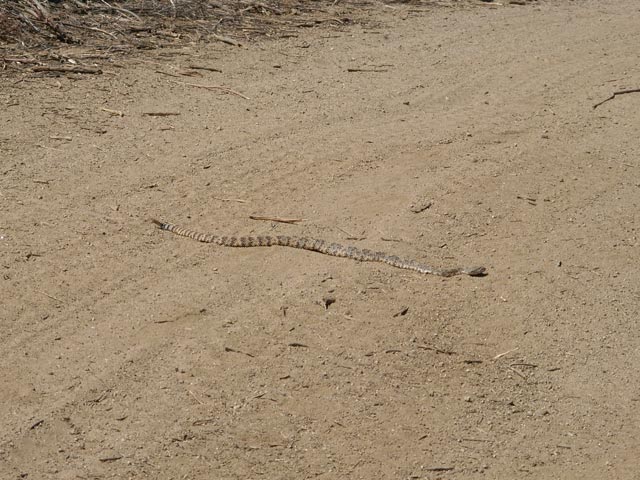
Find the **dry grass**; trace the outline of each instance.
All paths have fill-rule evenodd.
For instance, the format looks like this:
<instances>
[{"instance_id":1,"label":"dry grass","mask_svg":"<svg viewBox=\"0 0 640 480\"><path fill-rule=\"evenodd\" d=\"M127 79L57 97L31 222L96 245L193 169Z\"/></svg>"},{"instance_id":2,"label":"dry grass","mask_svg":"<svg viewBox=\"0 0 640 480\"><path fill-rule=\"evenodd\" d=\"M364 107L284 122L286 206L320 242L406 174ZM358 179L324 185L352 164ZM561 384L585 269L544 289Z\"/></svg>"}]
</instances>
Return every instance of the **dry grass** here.
<instances>
[{"instance_id":1,"label":"dry grass","mask_svg":"<svg viewBox=\"0 0 640 480\"><path fill-rule=\"evenodd\" d=\"M61 43L91 46L97 48L153 48L181 41L196 42L206 40L212 35L230 35L241 41L257 35L277 36L291 34L292 29L324 23L344 24L347 19L336 17L336 11L345 7L332 0L305 1L301 0L261 1L207 0L138 0L120 1L94 0L61 0L54 3L42 0L6 0L0 7L0 42L6 47L29 49L50 48ZM360 2L347 2L352 8Z\"/></svg>"},{"instance_id":2,"label":"dry grass","mask_svg":"<svg viewBox=\"0 0 640 480\"><path fill-rule=\"evenodd\" d=\"M279 38L297 36L301 28L318 27L341 29L352 23L365 23L363 12L368 9L391 8L393 3L407 3L413 6L452 6L468 4L468 0L361 0L0 0L0 74L21 70L26 66L36 64L43 66L70 62L75 64L84 59L91 59L91 66L111 60L124 53L212 41L222 41L231 45L244 46L257 37ZM73 61L67 57L73 49Z\"/></svg>"}]
</instances>

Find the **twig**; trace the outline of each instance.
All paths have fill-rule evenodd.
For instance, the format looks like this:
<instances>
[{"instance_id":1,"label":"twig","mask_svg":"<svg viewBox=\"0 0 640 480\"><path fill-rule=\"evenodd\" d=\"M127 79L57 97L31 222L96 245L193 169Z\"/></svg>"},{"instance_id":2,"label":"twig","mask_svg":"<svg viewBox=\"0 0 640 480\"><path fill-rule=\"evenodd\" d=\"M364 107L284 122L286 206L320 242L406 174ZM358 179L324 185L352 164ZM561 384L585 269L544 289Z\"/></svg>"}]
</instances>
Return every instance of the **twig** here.
<instances>
[{"instance_id":1,"label":"twig","mask_svg":"<svg viewBox=\"0 0 640 480\"><path fill-rule=\"evenodd\" d=\"M409 307L407 306L403 306L399 311L392 315L395 318L399 316L403 316L407 314L409 310Z\"/></svg>"},{"instance_id":2,"label":"twig","mask_svg":"<svg viewBox=\"0 0 640 480\"><path fill-rule=\"evenodd\" d=\"M62 300L60 300L60 299L53 296L47 293L42 291L38 291L38 293L40 293L46 296L63 304L65 304L67 303Z\"/></svg>"},{"instance_id":3,"label":"twig","mask_svg":"<svg viewBox=\"0 0 640 480\"><path fill-rule=\"evenodd\" d=\"M293 224L304 221L306 219L298 218L286 218L274 217L264 216L250 215L249 218L255 220L261 220L278 222L283 223Z\"/></svg>"},{"instance_id":4,"label":"twig","mask_svg":"<svg viewBox=\"0 0 640 480\"><path fill-rule=\"evenodd\" d=\"M518 347L515 348L510 350L509 350L505 352L499 354L494 357L493 359L496 360L504 356L517 350L518 350Z\"/></svg>"},{"instance_id":5,"label":"twig","mask_svg":"<svg viewBox=\"0 0 640 480\"><path fill-rule=\"evenodd\" d=\"M192 77L196 76L198 77L202 77L202 75L200 72L193 70L179 70L178 72L180 76L188 76Z\"/></svg>"},{"instance_id":6,"label":"twig","mask_svg":"<svg viewBox=\"0 0 640 480\"><path fill-rule=\"evenodd\" d=\"M600 102L592 106L593 110L594 109L608 101L609 101L613 99L618 95L633 93L640 93L640 88L637 88L633 89L626 89L628 90L615 91L611 96Z\"/></svg>"},{"instance_id":7,"label":"twig","mask_svg":"<svg viewBox=\"0 0 640 480\"><path fill-rule=\"evenodd\" d=\"M223 36L216 34L211 34L214 39L227 44L239 47L243 47L243 44L235 40L228 37Z\"/></svg>"},{"instance_id":8,"label":"twig","mask_svg":"<svg viewBox=\"0 0 640 480\"><path fill-rule=\"evenodd\" d=\"M435 351L437 353L452 355L456 354L456 352L452 351L443 350L436 347L433 347L425 345L418 345L417 348L425 350Z\"/></svg>"},{"instance_id":9,"label":"twig","mask_svg":"<svg viewBox=\"0 0 640 480\"><path fill-rule=\"evenodd\" d=\"M141 18L137 15L129 10L125 9L126 8L116 7L111 5L104 0L100 0L101 2L110 8L114 10L129 14L130 15L137 19L138 21L142 22Z\"/></svg>"},{"instance_id":10,"label":"twig","mask_svg":"<svg viewBox=\"0 0 640 480\"><path fill-rule=\"evenodd\" d=\"M151 116L160 116L158 117L167 116L176 116L182 114L179 112L143 112L142 115Z\"/></svg>"},{"instance_id":11,"label":"twig","mask_svg":"<svg viewBox=\"0 0 640 480\"><path fill-rule=\"evenodd\" d=\"M169 82L183 85L212 90L220 90L238 96L247 100L251 99L250 98L236 91L229 88L223 86L211 85L204 85L182 82L169 80Z\"/></svg>"},{"instance_id":12,"label":"twig","mask_svg":"<svg viewBox=\"0 0 640 480\"><path fill-rule=\"evenodd\" d=\"M224 347L224 351L227 352L243 354L245 355L253 358L255 356L249 353L233 349L233 348L228 347Z\"/></svg>"},{"instance_id":13,"label":"twig","mask_svg":"<svg viewBox=\"0 0 640 480\"><path fill-rule=\"evenodd\" d=\"M423 470L435 472L446 471L450 471L454 470L454 467L427 467Z\"/></svg>"},{"instance_id":14,"label":"twig","mask_svg":"<svg viewBox=\"0 0 640 480\"><path fill-rule=\"evenodd\" d=\"M215 72L222 73L222 70L216 68L203 66L195 65L188 65L188 68L196 70L205 70Z\"/></svg>"},{"instance_id":15,"label":"twig","mask_svg":"<svg viewBox=\"0 0 640 480\"><path fill-rule=\"evenodd\" d=\"M527 201L530 205L536 206L536 204L537 200L534 198L517 195L516 198L519 199Z\"/></svg>"},{"instance_id":16,"label":"twig","mask_svg":"<svg viewBox=\"0 0 640 480\"><path fill-rule=\"evenodd\" d=\"M117 38L116 35L96 27L93 27L80 25L69 23L61 22L61 25L69 27L94 31L110 36L115 39Z\"/></svg>"},{"instance_id":17,"label":"twig","mask_svg":"<svg viewBox=\"0 0 640 480\"><path fill-rule=\"evenodd\" d=\"M23 63L28 64L41 63L39 60L26 58L25 58L4 57L0 58L3 62L8 62Z\"/></svg>"},{"instance_id":18,"label":"twig","mask_svg":"<svg viewBox=\"0 0 640 480\"><path fill-rule=\"evenodd\" d=\"M336 226L337 229L341 231L347 235L347 240L351 240L358 241L366 239L366 237L362 235L361 236L357 236L350 233L338 226Z\"/></svg>"},{"instance_id":19,"label":"twig","mask_svg":"<svg viewBox=\"0 0 640 480\"><path fill-rule=\"evenodd\" d=\"M103 107L102 106L101 110L111 114L111 115L123 117L124 115L125 114L121 111L114 110Z\"/></svg>"},{"instance_id":20,"label":"twig","mask_svg":"<svg viewBox=\"0 0 640 480\"><path fill-rule=\"evenodd\" d=\"M31 425L30 428L32 430L43 424L45 420L44 419L40 419Z\"/></svg>"},{"instance_id":21,"label":"twig","mask_svg":"<svg viewBox=\"0 0 640 480\"><path fill-rule=\"evenodd\" d=\"M246 200L233 198L229 198L211 197L214 199L221 201L231 201L241 203L248 203L248 201Z\"/></svg>"},{"instance_id":22,"label":"twig","mask_svg":"<svg viewBox=\"0 0 640 480\"><path fill-rule=\"evenodd\" d=\"M515 369L511 367L507 367L508 369L512 371L518 375L526 381L528 381L528 378L522 373Z\"/></svg>"},{"instance_id":23,"label":"twig","mask_svg":"<svg viewBox=\"0 0 640 480\"><path fill-rule=\"evenodd\" d=\"M347 72L373 72L377 73L388 72L388 70L386 69L382 69L368 68L370 69L364 68L349 68L348 67Z\"/></svg>"},{"instance_id":24,"label":"twig","mask_svg":"<svg viewBox=\"0 0 640 480\"><path fill-rule=\"evenodd\" d=\"M70 73L93 74L101 74L102 70L98 68L91 67L77 66L36 66L32 68L32 72L53 72Z\"/></svg>"},{"instance_id":25,"label":"twig","mask_svg":"<svg viewBox=\"0 0 640 480\"><path fill-rule=\"evenodd\" d=\"M203 403L191 390L188 390L188 392L199 404L204 405L204 401Z\"/></svg>"},{"instance_id":26,"label":"twig","mask_svg":"<svg viewBox=\"0 0 640 480\"><path fill-rule=\"evenodd\" d=\"M160 70L155 70L155 73L157 73L173 77L178 78L182 77L179 75L167 72L164 72Z\"/></svg>"}]
</instances>

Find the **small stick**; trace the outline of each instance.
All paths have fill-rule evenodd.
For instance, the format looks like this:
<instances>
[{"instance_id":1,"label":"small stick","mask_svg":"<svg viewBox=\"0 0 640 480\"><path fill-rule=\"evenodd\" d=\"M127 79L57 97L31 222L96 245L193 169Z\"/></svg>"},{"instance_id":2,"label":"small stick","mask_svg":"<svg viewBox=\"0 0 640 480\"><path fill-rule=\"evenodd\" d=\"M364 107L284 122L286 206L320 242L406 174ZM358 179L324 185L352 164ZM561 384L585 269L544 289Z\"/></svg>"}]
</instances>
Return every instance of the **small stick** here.
<instances>
[{"instance_id":1,"label":"small stick","mask_svg":"<svg viewBox=\"0 0 640 480\"><path fill-rule=\"evenodd\" d=\"M198 398L191 390L188 390L188 392L199 404L204 405L204 402L203 402L199 399Z\"/></svg>"},{"instance_id":2,"label":"small stick","mask_svg":"<svg viewBox=\"0 0 640 480\"><path fill-rule=\"evenodd\" d=\"M493 359L496 360L504 356L517 350L518 350L518 347L515 348L510 350L509 350L505 352L499 354L494 357Z\"/></svg>"},{"instance_id":3,"label":"small stick","mask_svg":"<svg viewBox=\"0 0 640 480\"><path fill-rule=\"evenodd\" d=\"M214 199L221 201L232 201L240 203L248 203L248 201L246 200L233 198L229 198L211 197Z\"/></svg>"},{"instance_id":4,"label":"small stick","mask_svg":"<svg viewBox=\"0 0 640 480\"><path fill-rule=\"evenodd\" d=\"M203 85L183 82L168 80L172 83L201 88L212 90L219 90L238 96L247 100L251 99L250 98L232 89L223 86L211 85Z\"/></svg>"},{"instance_id":5,"label":"small stick","mask_svg":"<svg viewBox=\"0 0 640 480\"><path fill-rule=\"evenodd\" d=\"M450 471L454 470L454 467L428 467L423 470L435 472L446 471Z\"/></svg>"},{"instance_id":6,"label":"small stick","mask_svg":"<svg viewBox=\"0 0 640 480\"><path fill-rule=\"evenodd\" d=\"M304 221L306 219L298 218L286 218L274 217L264 216L250 215L249 218L255 220L259 220L272 221L276 222L294 224L298 222Z\"/></svg>"},{"instance_id":7,"label":"small stick","mask_svg":"<svg viewBox=\"0 0 640 480\"><path fill-rule=\"evenodd\" d=\"M4 62L9 62L22 63L29 64L40 63L40 61L35 59L23 58L7 57L2 57L0 60Z\"/></svg>"},{"instance_id":8,"label":"small stick","mask_svg":"<svg viewBox=\"0 0 640 480\"><path fill-rule=\"evenodd\" d=\"M142 115L151 116L176 116L182 114L179 112L143 112Z\"/></svg>"},{"instance_id":9,"label":"small stick","mask_svg":"<svg viewBox=\"0 0 640 480\"><path fill-rule=\"evenodd\" d=\"M30 426L31 431L32 430L43 424L45 420L44 419L40 419Z\"/></svg>"},{"instance_id":10,"label":"small stick","mask_svg":"<svg viewBox=\"0 0 640 480\"><path fill-rule=\"evenodd\" d=\"M519 195L517 195L516 198L519 199L527 201L530 204L535 206L537 201L535 198L527 197Z\"/></svg>"},{"instance_id":11,"label":"small stick","mask_svg":"<svg viewBox=\"0 0 640 480\"><path fill-rule=\"evenodd\" d=\"M77 66L36 66L32 68L32 72L55 72L70 73L93 74L101 74L102 70L98 68L91 67Z\"/></svg>"},{"instance_id":12,"label":"small stick","mask_svg":"<svg viewBox=\"0 0 640 480\"><path fill-rule=\"evenodd\" d=\"M436 347L426 346L428 345L418 345L417 348L427 350L434 351L437 353L445 354L450 355L456 354L456 352L452 351L443 350Z\"/></svg>"},{"instance_id":13,"label":"small stick","mask_svg":"<svg viewBox=\"0 0 640 480\"><path fill-rule=\"evenodd\" d=\"M106 31L99 28L87 26L73 24L69 23L61 22L61 25L74 28L82 29L99 32L112 37L113 39L117 38L116 35Z\"/></svg>"},{"instance_id":14,"label":"small stick","mask_svg":"<svg viewBox=\"0 0 640 480\"><path fill-rule=\"evenodd\" d=\"M179 75L167 72L164 72L160 70L155 70L155 73L157 73L173 77L180 78L181 76Z\"/></svg>"},{"instance_id":15,"label":"small stick","mask_svg":"<svg viewBox=\"0 0 640 480\"><path fill-rule=\"evenodd\" d=\"M515 373L521 377L526 381L528 381L528 378L522 373L515 369L511 367L507 367L507 368Z\"/></svg>"},{"instance_id":16,"label":"small stick","mask_svg":"<svg viewBox=\"0 0 640 480\"><path fill-rule=\"evenodd\" d=\"M216 68L203 66L195 65L188 65L188 68L196 70L205 70L215 72L222 73L222 70Z\"/></svg>"},{"instance_id":17,"label":"small stick","mask_svg":"<svg viewBox=\"0 0 640 480\"><path fill-rule=\"evenodd\" d=\"M42 291L38 291L38 293L40 293L46 296L63 304L65 304L67 303L47 293Z\"/></svg>"},{"instance_id":18,"label":"small stick","mask_svg":"<svg viewBox=\"0 0 640 480\"><path fill-rule=\"evenodd\" d=\"M352 234L341 228L337 226L336 228L341 231L347 235L347 240L351 240L358 241L366 239L366 237L362 235L361 236L357 236Z\"/></svg>"},{"instance_id":19,"label":"small stick","mask_svg":"<svg viewBox=\"0 0 640 480\"><path fill-rule=\"evenodd\" d=\"M593 110L594 109L608 101L609 101L613 99L618 95L633 93L640 93L640 88L637 88L633 89L626 89L628 90L615 91L611 96L600 102L592 106Z\"/></svg>"},{"instance_id":20,"label":"small stick","mask_svg":"<svg viewBox=\"0 0 640 480\"><path fill-rule=\"evenodd\" d=\"M235 40L228 37L223 36L216 34L212 34L212 37L216 40L220 41L227 44L239 47L243 47L243 44Z\"/></svg>"},{"instance_id":21,"label":"small stick","mask_svg":"<svg viewBox=\"0 0 640 480\"><path fill-rule=\"evenodd\" d=\"M253 355L249 353L233 349L233 348L228 347L224 347L224 351L227 352L243 354L250 357L254 358L254 355Z\"/></svg>"},{"instance_id":22,"label":"small stick","mask_svg":"<svg viewBox=\"0 0 640 480\"><path fill-rule=\"evenodd\" d=\"M200 72L192 70L179 70L178 72L180 76L195 76L202 77L202 75Z\"/></svg>"},{"instance_id":23,"label":"small stick","mask_svg":"<svg viewBox=\"0 0 640 480\"><path fill-rule=\"evenodd\" d=\"M385 72L389 71L386 69L378 69L372 68L374 69L368 68L370 69L364 68L349 68L348 67L347 72L373 72L378 73Z\"/></svg>"},{"instance_id":24,"label":"small stick","mask_svg":"<svg viewBox=\"0 0 640 480\"><path fill-rule=\"evenodd\" d=\"M101 110L111 114L111 115L123 117L124 115L125 114L121 111L114 110L102 107Z\"/></svg>"},{"instance_id":25,"label":"small stick","mask_svg":"<svg viewBox=\"0 0 640 480\"><path fill-rule=\"evenodd\" d=\"M142 21L140 17L131 11L124 8L112 6L104 0L99 0L108 7L114 10L119 11L123 13L126 13L132 16L141 22Z\"/></svg>"}]
</instances>

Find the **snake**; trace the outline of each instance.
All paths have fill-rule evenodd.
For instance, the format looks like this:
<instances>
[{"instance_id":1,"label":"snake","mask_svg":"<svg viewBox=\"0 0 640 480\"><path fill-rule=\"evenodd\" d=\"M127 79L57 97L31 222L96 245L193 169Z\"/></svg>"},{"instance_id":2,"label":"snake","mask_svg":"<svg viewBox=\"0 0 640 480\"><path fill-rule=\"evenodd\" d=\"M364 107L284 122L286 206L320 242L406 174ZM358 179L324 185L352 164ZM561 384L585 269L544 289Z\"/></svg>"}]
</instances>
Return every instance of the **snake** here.
<instances>
[{"instance_id":1,"label":"snake","mask_svg":"<svg viewBox=\"0 0 640 480\"><path fill-rule=\"evenodd\" d=\"M386 253L337 243L331 243L321 239L290 236L225 236L203 233L154 219L150 220L162 230L203 243L214 244L226 247L263 247L280 246L306 250L320 253L331 256L348 258L363 262L380 262L397 268L411 270L423 274L428 274L443 277L451 277L457 275L468 275L474 277L486 276L486 267L460 267L441 269L436 268Z\"/></svg>"}]
</instances>

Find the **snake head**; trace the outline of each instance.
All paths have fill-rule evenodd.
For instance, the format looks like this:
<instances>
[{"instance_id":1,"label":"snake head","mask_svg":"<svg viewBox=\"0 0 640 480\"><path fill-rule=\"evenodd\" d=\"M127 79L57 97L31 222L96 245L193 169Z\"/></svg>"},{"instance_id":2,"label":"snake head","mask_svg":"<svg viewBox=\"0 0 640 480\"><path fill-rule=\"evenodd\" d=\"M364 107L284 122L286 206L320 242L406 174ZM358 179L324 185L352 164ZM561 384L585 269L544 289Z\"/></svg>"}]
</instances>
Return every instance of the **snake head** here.
<instances>
[{"instance_id":1,"label":"snake head","mask_svg":"<svg viewBox=\"0 0 640 480\"><path fill-rule=\"evenodd\" d=\"M468 267L470 268L465 268L461 270L461 272L470 276L479 277L485 276L487 275L485 267Z\"/></svg>"}]
</instances>

